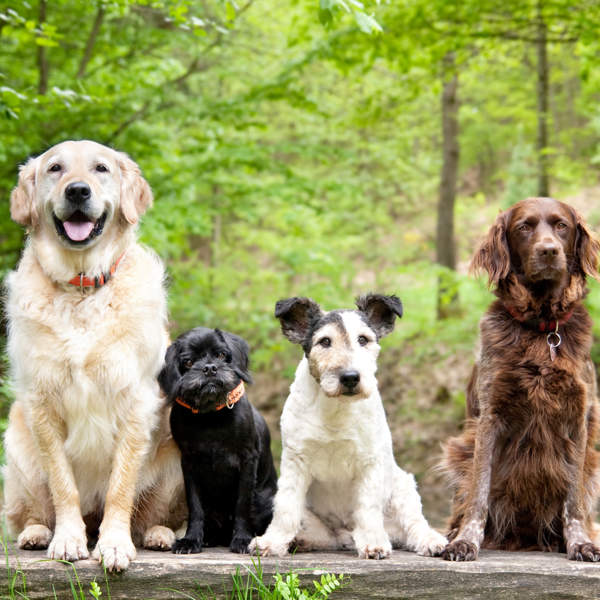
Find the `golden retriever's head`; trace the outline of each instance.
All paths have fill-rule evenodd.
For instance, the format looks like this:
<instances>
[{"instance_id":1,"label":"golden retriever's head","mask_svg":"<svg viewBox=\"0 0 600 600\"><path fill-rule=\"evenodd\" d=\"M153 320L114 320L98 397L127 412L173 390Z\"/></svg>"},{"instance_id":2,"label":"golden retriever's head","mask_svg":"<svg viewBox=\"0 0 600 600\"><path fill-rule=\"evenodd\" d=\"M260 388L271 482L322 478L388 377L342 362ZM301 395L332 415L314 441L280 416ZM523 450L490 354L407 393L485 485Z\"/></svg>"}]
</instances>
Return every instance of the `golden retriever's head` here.
<instances>
[{"instance_id":1,"label":"golden retriever's head","mask_svg":"<svg viewBox=\"0 0 600 600\"><path fill-rule=\"evenodd\" d=\"M120 228L135 224L152 202L152 194L148 184L141 175L139 167L127 155L92 141L67 141L54 146L38 157L29 160L20 170L19 181L11 196L11 216L16 222L33 230L43 229L56 236L62 245L69 249L86 249L95 245L113 223Z\"/></svg>"}]
</instances>

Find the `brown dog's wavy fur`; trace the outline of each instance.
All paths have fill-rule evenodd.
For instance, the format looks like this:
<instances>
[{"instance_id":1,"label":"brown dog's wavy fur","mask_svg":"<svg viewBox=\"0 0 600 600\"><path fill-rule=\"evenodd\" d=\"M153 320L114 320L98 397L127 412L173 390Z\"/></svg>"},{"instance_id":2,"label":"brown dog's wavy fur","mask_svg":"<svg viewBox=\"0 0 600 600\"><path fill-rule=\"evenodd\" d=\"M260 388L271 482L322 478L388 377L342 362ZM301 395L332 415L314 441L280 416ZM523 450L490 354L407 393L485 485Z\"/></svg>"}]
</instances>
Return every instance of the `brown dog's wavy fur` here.
<instances>
[{"instance_id":1,"label":"brown dog's wavy fur","mask_svg":"<svg viewBox=\"0 0 600 600\"><path fill-rule=\"evenodd\" d=\"M592 322L581 301L587 293L585 275L597 277L599 245L574 209L560 205L571 210L576 229L574 248L566 252L568 273L564 284L541 297L533 293L527 280L513 269L507 234L512 209L501 214L474 255L471 267L473 271L486 270L497 297L481 321L481 358L474 367L467 391L467 420L462 434L445 443L443 465L455 489L452 514L449 525L449 539L462 538L467 515L473 514L472 505L478 474L474 470L476 444L483 417L495 431L486 519L481 547L510 550L540 549L565 551L563 511L568 494L574 495L585 534L594 540L594 509L600 490L596 444L598 437L598 406L596 396L596 377L590 357ZM562 343L555 360L551 362L545 334L524 326L521 321L538 317L560 319L570 314L570 318L559 327ZM519 321L507 311L507 305L519 314Z\"/></svg>"}]
</instances>

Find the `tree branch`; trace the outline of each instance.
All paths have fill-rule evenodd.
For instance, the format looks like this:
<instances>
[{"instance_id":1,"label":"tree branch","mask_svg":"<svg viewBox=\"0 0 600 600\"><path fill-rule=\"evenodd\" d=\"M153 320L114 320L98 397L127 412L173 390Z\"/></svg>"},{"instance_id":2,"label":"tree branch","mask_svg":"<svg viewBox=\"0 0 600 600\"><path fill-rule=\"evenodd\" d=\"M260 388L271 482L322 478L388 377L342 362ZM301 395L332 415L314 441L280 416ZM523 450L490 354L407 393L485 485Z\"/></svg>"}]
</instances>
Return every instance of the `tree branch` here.
<instances>
[{"instance_id":1,"label":"tree branch","mask_svg":"<svg viewBox=\"0 0 600 600\"><path fill-rule=\"evenodd\" d=\"M49 67L46 52L46 47L38 44L37 49L37 60L39 73L38 86L38 95L45 95L48 87ZM47 0L40 0L39 7L39 15L38 19L40 28L46 22L47 4Z\"/></svg>"},{"instance_id":2,"label":"tree branch","mask_svg":"<svg viewBox=\"0 0 600 600\"><path fill-rule=\"evenodd\" d=\"M88 64L91 59L94 46L100 29L104 18L105 12L103 4L100 1L95 19L86 44L85 50L80 62L76 77L77 79L81 79L84 75Z\"/></svg>"}]
</instances>

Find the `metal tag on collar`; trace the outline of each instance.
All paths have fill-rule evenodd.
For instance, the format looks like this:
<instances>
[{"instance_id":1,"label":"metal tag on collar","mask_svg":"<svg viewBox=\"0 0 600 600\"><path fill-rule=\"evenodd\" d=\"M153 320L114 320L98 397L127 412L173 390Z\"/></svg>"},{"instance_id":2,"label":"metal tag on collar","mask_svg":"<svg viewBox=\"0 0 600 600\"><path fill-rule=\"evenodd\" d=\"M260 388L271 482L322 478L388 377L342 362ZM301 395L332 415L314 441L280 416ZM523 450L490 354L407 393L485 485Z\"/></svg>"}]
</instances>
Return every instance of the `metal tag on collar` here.
<instances>
[{"instance_id":1,"label":"metal tag on collar","mask_svg":"<svg viewBox=\"0 0 600 600\"><path fill-rule=\"evenodd\" d=\"M236 402L232 402L228 395L226 402L226 407L231 410L234 407L235 403Z\"/></svg>"},{"instance_id":2,"label":"metal tag on collar","mask_svg":"<svg viewBox=\"0 0 600 600\"><path fill-rule=\"evenodd\" d=\"M555 330L547 335L547 343L549 347L550 357L552 362L556 359L557 349L561 344L562 340L560 335L558 332L559 323L557 318ZM556 343L552 342L553 338Z\"/></svg>"}]
</instances>

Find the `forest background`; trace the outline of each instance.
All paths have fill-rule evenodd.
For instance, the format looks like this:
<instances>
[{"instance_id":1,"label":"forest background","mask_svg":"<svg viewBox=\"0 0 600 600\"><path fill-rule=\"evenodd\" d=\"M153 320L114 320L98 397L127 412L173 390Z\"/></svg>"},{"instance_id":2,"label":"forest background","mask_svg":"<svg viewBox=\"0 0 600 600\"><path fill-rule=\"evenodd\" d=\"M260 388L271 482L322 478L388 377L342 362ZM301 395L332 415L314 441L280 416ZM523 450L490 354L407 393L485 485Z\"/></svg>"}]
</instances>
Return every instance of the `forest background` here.
<instances>
[{"instance_id":1,"label":"forest background","mask_svg":"<svg viewBox=\"0 0 600 600\"><path fill-rule=\"evenodd\" d=\"M439 526L448 512L449 493L435 466L443 439L459 430L464 411L465 387L473 361L479 319L492 297L484 282L468 276L469 255L501 209L529 195L552 195L574 205L597 231L600 224L600 37L600 2L549 0L380 0L163 0L149 1L0 0L0 276L16 266L25 233L9 219L9 197L20 163L61 140L90 138L128 152L140 165L155 193L155 203L140 227L141 240L156 250L167 264L172 337L195 325L216 326L241 334L250 343L255 384L250 388L251 401L267 415L279 455L278 418L301 350L285 340L273 315L275 300L295 295L311 296L327 309L351 306L356 295L370 291L398 294L406 313L382 345L379 379L399 463L417 474L428 518ZM594 359L600 362L600 289L593 281L587 303L596 322ZM12 396L4 357L0 393L0 423L4 423Z\"/></svg>"}]
</instances>

